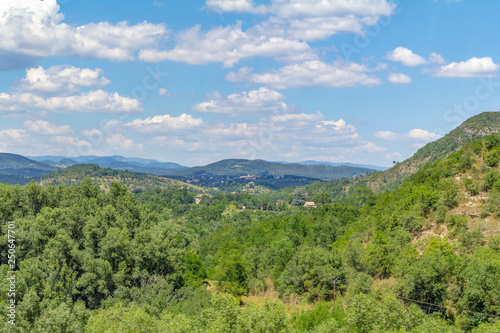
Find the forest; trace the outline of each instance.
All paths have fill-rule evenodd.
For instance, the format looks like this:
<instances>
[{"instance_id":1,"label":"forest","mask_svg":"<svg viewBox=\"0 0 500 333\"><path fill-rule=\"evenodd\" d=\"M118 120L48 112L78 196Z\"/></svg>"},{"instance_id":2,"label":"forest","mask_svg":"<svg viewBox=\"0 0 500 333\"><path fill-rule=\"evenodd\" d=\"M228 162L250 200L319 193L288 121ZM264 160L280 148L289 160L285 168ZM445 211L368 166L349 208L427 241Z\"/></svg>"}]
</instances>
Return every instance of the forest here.
<instances>
[{"instance_id":1,"label":"forest","mask_svg":"<svg viewBox=\"0 0 500 333\"><path fill-rule=\"evenodd\" d=\"M246 193L207 195L196 205L194 190L185 188L151 189L131 192L122 184L114 181L106 192L89 178L77 185L40 185L32 182L23 186L0 184L0 300L1 332L316 332L500 332L500 135L495 134L469 142L448 156L428 164L390 192L376 192L365 186L364 178L318 182L294 188L253 195ZM9 251L15 247L15 326L8 323L10 282ZM316 201L317 209L304 207L304 201ZM8 236L10 225L16 233L14 241Z\"/></svg>"}]
</instances>

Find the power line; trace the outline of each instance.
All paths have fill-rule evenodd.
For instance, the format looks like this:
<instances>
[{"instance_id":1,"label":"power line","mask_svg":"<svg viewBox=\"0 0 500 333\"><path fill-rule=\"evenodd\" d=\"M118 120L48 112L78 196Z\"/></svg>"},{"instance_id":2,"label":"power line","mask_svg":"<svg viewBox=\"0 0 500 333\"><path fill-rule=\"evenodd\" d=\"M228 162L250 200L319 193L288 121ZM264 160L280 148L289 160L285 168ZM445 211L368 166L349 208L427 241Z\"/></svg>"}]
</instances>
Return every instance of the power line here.
<instances>
[{"instance_id":1,"label":"power line","mask_svg":"<svg viewBox=\"0 0 500 333\"><path fill-rule=\"evenodd\" d=\"M404 300L426 305L422 307L429 309L427 310L434 310L442 312L444 312L449 309L448 308L444 306L426 302L411 299L405 298L401 296L396 295L397 298ZM456 309L456 311L460 312L464 312L472 314L479 314L484 316L500 318L500 316L496 315L492 315L480 312L477 312L465 310Z\"/></svg>"}]
</instances>

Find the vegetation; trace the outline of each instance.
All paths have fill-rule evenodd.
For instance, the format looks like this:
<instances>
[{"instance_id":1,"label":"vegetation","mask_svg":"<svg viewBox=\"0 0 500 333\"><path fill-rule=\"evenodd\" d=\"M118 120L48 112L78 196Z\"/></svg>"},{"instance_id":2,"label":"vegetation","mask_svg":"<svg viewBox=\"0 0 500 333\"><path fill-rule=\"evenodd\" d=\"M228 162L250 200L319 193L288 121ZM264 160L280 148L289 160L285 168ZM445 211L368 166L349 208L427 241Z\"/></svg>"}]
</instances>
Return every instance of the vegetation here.
<instances>
[{"instance_id":1,"label":"vegetation","mask_svg":"<svg viewBox=\"0 0 500 333\"><path fill-rule=\"evenodd\" d=\"M28 183L33 179L37 179L41 176L54 172L57 168L35 161L29 159L20 155L4 153L0 153L0 180L2 183L15 184L19 184L23 185Z\"/></svg>"},{"instance_id":2,"label":"vegetation","mask_svg":"<svg viewBox=\"0 0 500 333\"><path fill-rule=\"evenodd\" d=\"M500 112L485 112L468 119L461 125L443 137L435 141L428 144L417 151L413 156L384 172L378 172L374 174L366 180L365 185L375 190L394 190L406 179L417 171L422 169L427 163L432 163L447 156L461 147L468 142L481 138L492 133L497 133L500 129Z\"/></svg>"},{"instance_id":3,"label":"vegetation","mask_svg":"<svg viewBox=\"0 0 500 333\"><path fill-rule=\"evenodd\" d=\"M102 168L95 164L77 164L57 171L49 175L42 177L40 181L42 185L63 185L67 186L72 185L78 185L88 178L94 183L98 184L100 189L108 191L114 181L125 186L132 192L140 192L147 189L154 188L166 189L175 188L188 188L196 192L203 190L199 187L176 180L158 176L131 172L106 168Z\"/></svg>"},{"instance_id":4,"label":"vegetation","mask_svg":"<svg viewBox=\"0 0 500 333\"><path fill-rule=\"evenodd\" d=\"M252 175L267 176L271 175L275 177L294 176L315 178L318 179L337 179L345 177L351 177L368 173L375 171L371 169L346 166L332 166L320 164L315 165L295 164L293 163L287 164L276 162L269 162L261 160L227 159L201 167L194 167L189 169L173 173L177 176L184 176L195 177L205 174L231 176L241 176Z\"/></svg>"},{"instance_id":5,"label":"vegetation","mask_svg":"<svg viewBox=\"0 0 500 333\"><path fill-rule=\"evenodd\" d=\"M497 152L500 147L500 135L491 135L467 143L447 157L428 164L392 191L378 194L363 185L367 178L341 179L256 195L244 193L204 195L196 204L195 194L187 188L174 187L141 190L134 194L123 185L111 180L127 173L104 169L92 165L72 167L59 172L60 179L88 177L74 186L28 184L24 186L0 185L0 289L0 316L6 319L8 282L6 221L16 221L16 327L4 320L2 330L10 332L473 332L498 332L500 328L500 177ZM109 189L103 192L98 177L110 176ZM303 206L304 202L313 200L320 206L316 209Z\"/></svg>"}]
</instances>

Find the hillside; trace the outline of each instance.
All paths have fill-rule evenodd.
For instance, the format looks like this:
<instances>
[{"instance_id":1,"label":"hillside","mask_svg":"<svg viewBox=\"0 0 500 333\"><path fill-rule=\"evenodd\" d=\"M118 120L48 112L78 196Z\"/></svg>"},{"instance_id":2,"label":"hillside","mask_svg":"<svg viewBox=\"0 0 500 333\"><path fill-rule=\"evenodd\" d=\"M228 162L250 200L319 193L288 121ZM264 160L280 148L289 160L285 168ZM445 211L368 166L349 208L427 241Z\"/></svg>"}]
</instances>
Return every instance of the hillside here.
<instances>
[{"instance_id":1,"label":"hillside","mask_svg":"<svg viewBox=\"0 0 500 333\"><path fill-rule=\"evenodd\" d=\"M76 180L89 176L104 189L112 180L147 185L152 176L101 168L96 165L77 165L56 172L52 180L76 185L55 188L30 183L22 188L0 184L0 215L16 227L16 239L22 247L16 254L19 281L18 308L24 311L37 298L41 307L18 325L26 332L52 332L70 322L75 326L74 332L93 332L92 327L105 327L97 332L114 332L112 327L128 327L122 332L140 332L139 323L153 332L206 332L295 332L300 333L349 332L469 332L473 333L498 332L500 282L500 138L498 134L469 142L448 156L427 165L406 180L394 191L376 194L366 188L357 188L346 193L343 201L332 203L330 192L320 192L311 197L313 185L294 189L289 198L274 200L269 194L225 193L202 197L199 203L185 188L152 189L133 195L122 185L113 182L108 191L100 191L96 184ZM9 290L8 268L5 264L0 272L3 289ZM0 237L2 260L7 263L8 237ZM317 209L304 207L303 201L317 201ZM350 182L347 178L331 182L341 186ZM5 317L7 307L3 306L0 310Z\"/></svg>"},{"instance_id":2,"label":"hillside","mask_svg":"<svg viewBox=\"0 0 500 333\"><path fill-rule=\"evenodd\" d=\"M282 177L286 175L292 176L307 177L318 179L337 179L345 177L349 178L369 173L374 171L373 169L344 166L332 166L320 164L316 165L307 165L292 163L288 163L270 162L262 160L227 159L204 166L194 167L178 172L172 173L177 176L194 177L206 174L222 176L247 176L245 175Z\"/></svg>"},{"instance_id":3,"label":"hillside","mask_svg":"<svg viewBox=\"0 0 500 333\"><path fill-rule=\"evenodd\" d=\"M366 178L366 186L376 190L387 190L394 189L406 179L417 171L422 169L426 163L431 163L446 156L455 151L468 142L485 136L492 133L496 133L500 131L500 112L485 112L468 119L458 127L443 137L435 141L428 144L420 149L411 157L387 170L372 175Z\"/></svg>"},{"instance_id":4,"label":"hillside","mask_svg":"<svg viewBox=\"0 0 500 333\"><path fill-rule=\"evenodd\" d=\"M186 188L191 189L197 192L202 191L201 187L185 183L178 180L171 179L154 175L143 174L120 170L115 170L108 168L102 168L94 164L77 164L57 171L49 175L44 176L39 182L43 185L78 185L88 177L94 183L98 184L101 190L109 190L112 182L117 182L123 185L130 191L135 192L156 188L165 189L175 189Z\"/></svg>"},{"instance_id":5,"label":"hillside","mask_svg":"<svg viewBox=\"0 0 500 333\"><path fill-rule=\"evenodd\" d=\"M0 153L0 182L12 184L23 184L28 183L31 179L35 179L43 175L56 171L58 168L39 162L31 160L20 155L5 153Z\"/></svg>"}]
</instances>

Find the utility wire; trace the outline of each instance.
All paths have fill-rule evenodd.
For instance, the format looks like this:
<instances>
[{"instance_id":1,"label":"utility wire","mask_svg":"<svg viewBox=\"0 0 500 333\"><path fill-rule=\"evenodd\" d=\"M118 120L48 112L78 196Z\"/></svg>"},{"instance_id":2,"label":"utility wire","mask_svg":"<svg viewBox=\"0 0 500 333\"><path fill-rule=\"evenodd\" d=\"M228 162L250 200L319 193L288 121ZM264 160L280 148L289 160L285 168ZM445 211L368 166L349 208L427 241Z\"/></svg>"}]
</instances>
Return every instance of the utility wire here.
<instances>
[{"instance_id":1,"label":"utility wire","mask_svg":"<svg viewBox=\"0 0 500 333\"><path fill-rule=\"evenodd\" d=\"M396 297L403 300L410 301L415 303L424 304L428 306L423 306L429 310L431 309L442 312L445 312L448 308L444 306L439 305L421 301L405 298L401 296L396 295ZM480 312L477 312L465 310L456 309L456 311L469 313L472 314L479 314L484 316L500 318L500 316L496 315L492 315ZM438 309L441 308L443 309Z\"/></svg>"}]
</instances>

